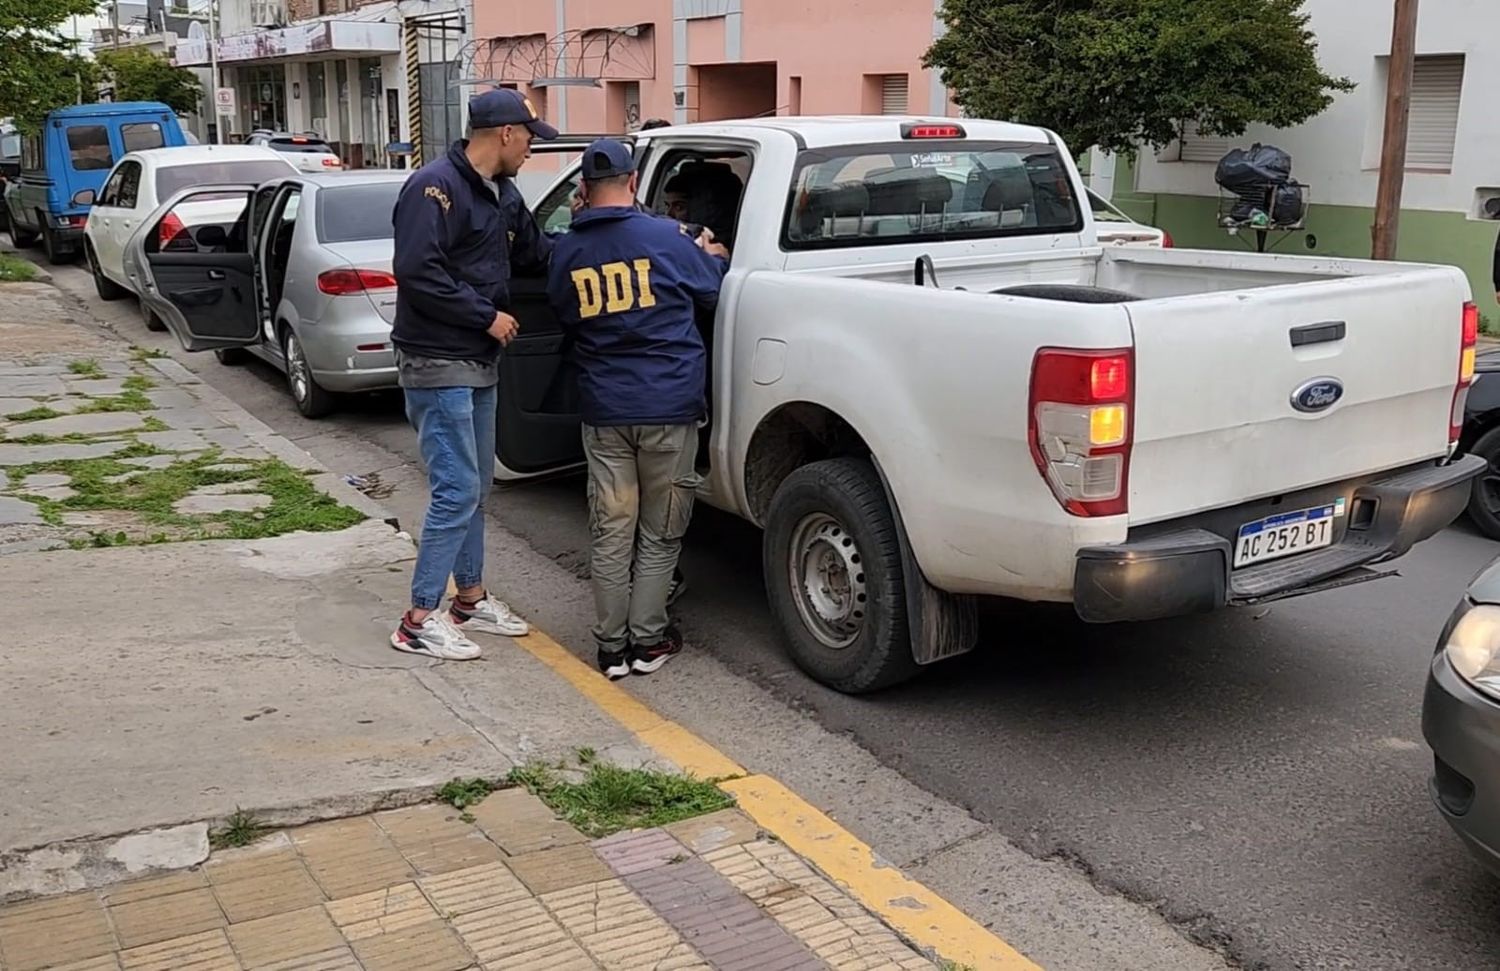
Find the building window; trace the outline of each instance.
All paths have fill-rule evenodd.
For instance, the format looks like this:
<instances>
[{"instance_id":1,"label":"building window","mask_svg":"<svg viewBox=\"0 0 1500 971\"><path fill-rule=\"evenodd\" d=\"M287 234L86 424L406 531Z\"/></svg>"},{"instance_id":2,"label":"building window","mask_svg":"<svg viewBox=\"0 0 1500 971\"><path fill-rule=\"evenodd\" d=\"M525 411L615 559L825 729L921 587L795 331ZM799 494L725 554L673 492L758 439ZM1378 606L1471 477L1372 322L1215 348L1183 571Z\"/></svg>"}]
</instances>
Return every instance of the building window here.
<instances>
[{"instance_id":1,"label":"building window","mask_svg":"<svg viewBox=\"0 0 1500 971\"><path fill-rule=\"evenodd\" d=\"M460 94L458 83L460 77L459 64L455 61L422 63L419 68L423 158L427 160L442 157L448 146L462 137Z\"/></svg>"},{"instance_id":2,"label":"building window","mask_svg":"<svg viewBox=\"0 0 1500 971\"><path fill-rule=\"evenodd\" d=\"M1465 55L1433 55L1416 57L1413 76L1406 162L1407 169L1434 171L1452 171L1465 66Z\"/></svg>"},{"instance_id":3,"label":"building window","mask_svg":"<svg viewBox=\"0 0 1500 971\"><path fill-rule=\"evenodd\" d=\"M908 113L908 76L904 74L895 74L881 76L881 113L885 115L904 115Z\"/></svg>"},{"instance_id":4,"label":"building window","mask_svg":"<svg viewBox=\"0 0 1500 971\"><path fill-rule=\"evenodd\" d=\"M327 62L309 62L307 70L308 102L311 128L326 139L329 135L327 87Z\"/></svg>"},{"instance_id":5,"label":"building window","mask_svg":"<svg viewBox=\"0 0 1500 971\"><path fill-rule=\"evenodd\" d=\"M1189 121L1183 123L1179 144L1178 160L1184 162L1217 163L1234 147L1232 139L1201 135L1195 122Z\"/></svg>"}]
</instances>

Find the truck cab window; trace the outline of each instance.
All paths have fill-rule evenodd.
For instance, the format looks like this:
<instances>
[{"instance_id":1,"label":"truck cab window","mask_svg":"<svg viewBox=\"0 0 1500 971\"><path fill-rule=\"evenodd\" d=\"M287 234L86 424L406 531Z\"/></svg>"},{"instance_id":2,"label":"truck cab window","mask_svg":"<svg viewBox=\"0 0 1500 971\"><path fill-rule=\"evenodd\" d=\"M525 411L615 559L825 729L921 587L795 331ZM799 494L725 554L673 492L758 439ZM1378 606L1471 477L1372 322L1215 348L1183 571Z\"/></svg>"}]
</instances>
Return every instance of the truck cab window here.
<instances>
[{"instance_id":1,"label":"truck cab window","mask_svg":"<svg viewBox=\"0 0 1500 971\"><path fill-rule=\"evenodd\" d=\"M669 153L656 173L647 204L655 212L686 223L703 225L711 230L719 241L732 248L741 204L753 160L748 152L729 150L677 150Z\"/></svg>"}]
</instances>

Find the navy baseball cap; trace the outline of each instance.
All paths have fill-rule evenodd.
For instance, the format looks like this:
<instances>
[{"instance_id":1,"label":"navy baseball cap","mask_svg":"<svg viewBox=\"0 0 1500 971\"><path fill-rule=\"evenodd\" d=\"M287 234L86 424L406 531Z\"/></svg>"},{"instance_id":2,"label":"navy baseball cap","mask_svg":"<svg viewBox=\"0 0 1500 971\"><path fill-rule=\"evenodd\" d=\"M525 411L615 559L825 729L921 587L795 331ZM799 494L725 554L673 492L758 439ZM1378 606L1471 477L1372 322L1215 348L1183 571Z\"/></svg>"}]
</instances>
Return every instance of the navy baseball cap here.
<instances>
[{"instance_id":1,"label":"navy baseball cap","mask_svg":"<svg viewBox=\"0 0 1500 971\"><path fill-rule=\"evenodd\" d=\"M531 101L515 89L499 88L474 96L469 103L470 126L475 129L495 128L511 125L524 125L537 137L544 140L555 139L558 134L557 129L541 120Z\"/></svg>"},{"instance_id":2,"label":"navy baseball cap","mask_svg":"<svg viewBox=\"0 0 1500 971\"><path fill-rule=\"evenodd\" d=\"M604 179L630 174L636 171L636 162L631 148L618 140L603 138L592 142L584 152L582 162L582 176L585 181Z\"/></svg>"}]
</instances>

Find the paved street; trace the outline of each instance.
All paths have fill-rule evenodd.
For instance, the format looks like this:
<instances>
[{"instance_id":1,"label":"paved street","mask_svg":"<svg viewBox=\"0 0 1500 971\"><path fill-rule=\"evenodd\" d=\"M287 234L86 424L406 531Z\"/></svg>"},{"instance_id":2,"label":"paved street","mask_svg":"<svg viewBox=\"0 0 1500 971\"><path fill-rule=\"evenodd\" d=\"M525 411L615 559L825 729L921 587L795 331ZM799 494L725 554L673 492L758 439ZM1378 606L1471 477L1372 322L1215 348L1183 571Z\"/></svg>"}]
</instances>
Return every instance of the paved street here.
<instances>
[{"instance_id":1,"label":"paved street","mask_svg":"<svg viewBox=\"0 0 1500 971\"><path fill-rule=\"evenodd\" d=\"M862 785L858 766L829 766L795 738L743 719L752 698L809 713L831 732L844 733L888 769L988 824L922 843L912 873L982 920L1004 921L1002 839L1078 869L1100 886L1160 910L1179 930L1253 968L1470 969L1494 967L1500 950L1500 883L1480 873L1431 808L1425 789L1430 760L1418 727L1422 682L1439 626L1473 573L1500 550L1461 523L1401 561L1402 577L1262 609L1135 627L1091 630L1059 610L997 608L987 615L983 648L907 686L866 698L847 698L819 688L791 667L775 643L762 592L757 532L707 509L693 525L684 562L693 586L681 608L690 646L711 653L739 680L730 686L684 684L688 663L631 689L709 740L761 746L845 789ZM276 373L256 363L235 369L177 352L178 359L235 401L341 473L379 476L395 492L383 499L413 528L422 499L412 470L416 452L395 397L371 397L320 423L297 416ZM585 543L581 481L570 479L503 489L491 501L492 522L543 557L577 570ZM99 303L83 269L60 269L56 278L136 344L167 349L169 342L143 330L132 302ZM551 604L517 576L515 601L555 631L583 630L585 604Z\"/></svg>"}]
</instances>

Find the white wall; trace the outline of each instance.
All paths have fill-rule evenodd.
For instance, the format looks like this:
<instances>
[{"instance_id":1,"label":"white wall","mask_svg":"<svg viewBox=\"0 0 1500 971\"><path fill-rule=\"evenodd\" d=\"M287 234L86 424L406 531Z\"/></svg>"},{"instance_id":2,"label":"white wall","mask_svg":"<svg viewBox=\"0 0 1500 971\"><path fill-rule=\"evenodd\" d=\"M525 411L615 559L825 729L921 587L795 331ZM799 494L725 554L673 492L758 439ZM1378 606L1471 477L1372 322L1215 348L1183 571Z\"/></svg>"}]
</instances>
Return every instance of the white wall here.
<instances>
[{"instance_id":1,"label":"white wall","mask_svg":"<svg viewBox=\"0 0 1500 971\"><path fill-rule=\"evenodd\" d=\"M1338 96L1331 108L1302 126L1284 131L1253 128L1233 144L1247 147L1257 140L1276 145L1293 155L1293 177L1309 185L1313 203L1373 207L1378 177L1378 150L1384 110L1384 72L1377 59L1389 54L1393 11L1392 0L1308 0L1311 28L1318 38L1320 62L1327 73L1350 78L1358 85L1354 92ZM1493 0L1421 0L1417 54L1466 54L1466 63L1455 156L1451 174L1408 172L1403 204L1407 208L1470 212L1478 187L1500 187L1500 126L1496 103L1500 98L1500 4ZM1212 163L1159 162L1147 149L1139 156L1137 190L1217 196Z\"/></svg>"}]
</instances>

